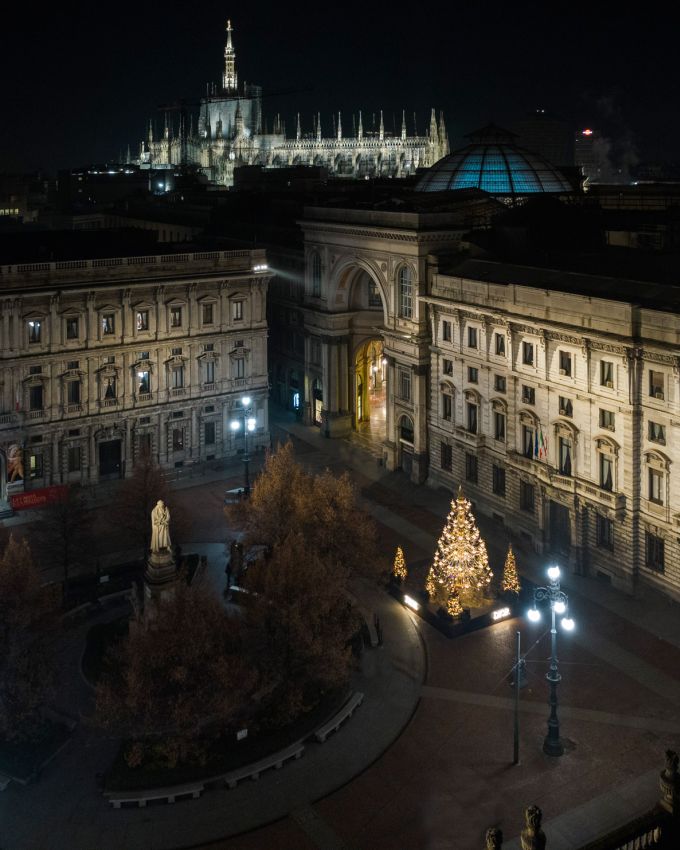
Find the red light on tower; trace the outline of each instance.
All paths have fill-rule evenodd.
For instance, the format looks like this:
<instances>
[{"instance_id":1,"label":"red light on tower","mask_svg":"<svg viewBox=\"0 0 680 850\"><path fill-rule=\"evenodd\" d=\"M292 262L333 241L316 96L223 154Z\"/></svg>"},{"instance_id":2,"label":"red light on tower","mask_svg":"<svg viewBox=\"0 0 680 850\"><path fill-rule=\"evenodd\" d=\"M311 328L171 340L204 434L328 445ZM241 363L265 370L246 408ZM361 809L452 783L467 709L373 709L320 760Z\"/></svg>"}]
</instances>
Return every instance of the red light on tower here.
<instances>
[{"instance_id":1,"label":"red light on tower","mask_svg":"<svg viewBox=\"0 0 680 850\"><path fill-rule=\"evenodd\" d=\"M593 133L592 129L587 129L589 128L582 130L582 135L587 136L591 136Z\"/></svg>"}]
</instances>

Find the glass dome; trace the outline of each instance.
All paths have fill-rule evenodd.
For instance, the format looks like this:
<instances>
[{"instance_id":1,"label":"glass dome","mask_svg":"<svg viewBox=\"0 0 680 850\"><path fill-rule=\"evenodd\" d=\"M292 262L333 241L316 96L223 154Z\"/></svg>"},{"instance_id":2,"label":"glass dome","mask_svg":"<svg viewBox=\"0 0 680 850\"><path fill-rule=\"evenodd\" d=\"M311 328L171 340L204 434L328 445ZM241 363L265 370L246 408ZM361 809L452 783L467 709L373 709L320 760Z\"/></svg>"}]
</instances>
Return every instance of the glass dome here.
<instances>
[{"instance_id":1,"label":"glass dome","mask_svg":"<svg viewBox=\"0 0 680 850\"><path fill-rule=\"evenodd\" d=\"M538 193L572 193L575 189L558 170L539 155L515 145L515 135L492 124L466 137L472 140L470 144L446 156L436 163L425 173L416 186L416 191L434 192L476 188L497 196L514 196Z\"/></svg>"}]
</instances>

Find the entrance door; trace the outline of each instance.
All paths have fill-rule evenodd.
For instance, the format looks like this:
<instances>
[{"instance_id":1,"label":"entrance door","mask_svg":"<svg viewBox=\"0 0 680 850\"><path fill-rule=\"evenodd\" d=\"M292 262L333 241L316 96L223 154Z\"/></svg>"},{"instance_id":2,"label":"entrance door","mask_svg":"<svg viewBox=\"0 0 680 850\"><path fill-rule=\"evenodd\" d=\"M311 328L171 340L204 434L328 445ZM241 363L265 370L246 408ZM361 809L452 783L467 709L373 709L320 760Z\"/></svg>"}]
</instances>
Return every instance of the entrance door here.
<instances>
[{"instance_id":1,"label":"entrance door","mask_svg":"<svg viewBox=\"0 0 680 850\"><path fill-rule=\"evenodd\" d=\"M413 448L409 446L405 446L402 442L401 449L401 468L406 475L410 477L412 470L413 452Z\"/></svg>"},{"instance_id":2,"label":"entrance door","mask_svg":"<svg viewBox=\"0 0 680 850\"><path fill-rule=\"evenodd\" d=\"M571 545L570 540L570 521L568 508L552 500L549 504L550 518L550 549L552 553L562 555L568 558L570 554Z\"/></svg>"},{"instance_id":3,"label":"entrance door","mask_svg":"<svg viewBox=\"0 0 680 850\"><path fill-rule=\"evenodd\" d=\"M121 440L112 440L99 443L99 478L117 478L121 477Z\"/></svg>"}]
</instances>

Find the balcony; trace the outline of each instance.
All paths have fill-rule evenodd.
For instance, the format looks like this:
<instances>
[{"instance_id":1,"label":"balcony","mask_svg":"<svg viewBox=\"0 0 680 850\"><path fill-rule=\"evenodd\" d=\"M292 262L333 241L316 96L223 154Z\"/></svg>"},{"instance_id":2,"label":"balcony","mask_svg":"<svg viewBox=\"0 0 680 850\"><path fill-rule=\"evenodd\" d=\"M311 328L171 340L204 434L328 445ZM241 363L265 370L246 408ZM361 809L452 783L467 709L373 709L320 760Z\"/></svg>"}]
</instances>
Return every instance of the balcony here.
<instances>
[{"instance_id":1,"label":"balcony","mask_svg":"<svg viewBox=\"0 0 680 850\"><path fill-rule=\"evenodd\" d=\"M205 392L214 392L216 388L216 384L214 382L212 383L206 383L202 385L202 390Z\"/></svg>"},{"instance_id":2,"label":"balcony","mask_svg":"<svg viewBox=\"0 0 680 850\"><path fill-rule=\"evenodd\" d=\"M0 414L0 426L7 425L13 425L17 423L17 418L16 414L12 413L7 413L5 414Z\"/></svg>"},{"instance_id":3,"label":"balcony","mask_svg":"<svg viewBox=\"0 0 680 850\"><path fill-rule=\"evenodd\" d=\"M580 496L617 512L621 512L625 511L626 505L626 498L624 494L614 492L607 490L592 483L579 480L576 480L576 493Z\"/></svg>"},{"instance_id":4,"label":"balcony","mask_svg":"<svg viewBox=\"0 0 680 850\"><path fill-rule=\"evenodd\" d=\"M100 406L103 408L116 407L118 404L118 398L106 398L100 401Z\"/></svg>"},{"instance_id":5,"label":"balcony","mask_svg":"<svg viewBox=\"0 0 680 850\"><path fill-rule=\"evenodd\" d=\"M66 404L65 409L65 413L69 414L78 413L82 411L82 405L79 401L78 403L70 403Z\"/></svg>"},{"instance_id":6,"label":"balcony","mask_svg":"<svg viewBox=\"0 0 680 850\"><path fill-rule=\"evenodd\" d=\"M177 397L181 397L187 394L187 388L183 387L175 387L170 389L170 396L173 398Z\"/></svg>"},{"instance_id":7,"label":"balcony","mask_svg":"<svg viewBox=\"0 0 680 850\"><path fill-rule=\"evenodd\" d=\"M150 391L149 393L138 393L137 398L138 402L148 402L152 401L153 397L153 395Z\"/></svg>"},{"instance_id":8,"label":"balcony","mask_svg":"<svg viewBox=\"0 0 680 850\"><path fill-rule=\"evenodd\" d=\"M43 409L37 409L35 410L29 410L26 415L29 420L36 420L44 418L47 412Z\"/></svg>"}]
</instances>

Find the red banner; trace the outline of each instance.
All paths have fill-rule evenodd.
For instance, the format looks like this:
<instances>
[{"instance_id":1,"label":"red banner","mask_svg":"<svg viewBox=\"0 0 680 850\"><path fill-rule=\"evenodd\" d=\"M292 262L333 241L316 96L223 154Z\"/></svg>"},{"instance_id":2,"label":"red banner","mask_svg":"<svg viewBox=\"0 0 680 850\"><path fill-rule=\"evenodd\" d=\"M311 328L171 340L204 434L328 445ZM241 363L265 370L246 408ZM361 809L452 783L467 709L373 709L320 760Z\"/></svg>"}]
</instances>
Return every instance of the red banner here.
<instances>
[{"instance_id":1,"label":"red banner","mask_svg":"<svg viewBox=\"0 0 680 850\"><path fill-rule=\"evenodd\" d=\"M61 497L67 489L65 485L56 485L45 488L40 488L20 493L10 495L11 507L16 510L40 508Z\"/></svg>"}]
</instances>

